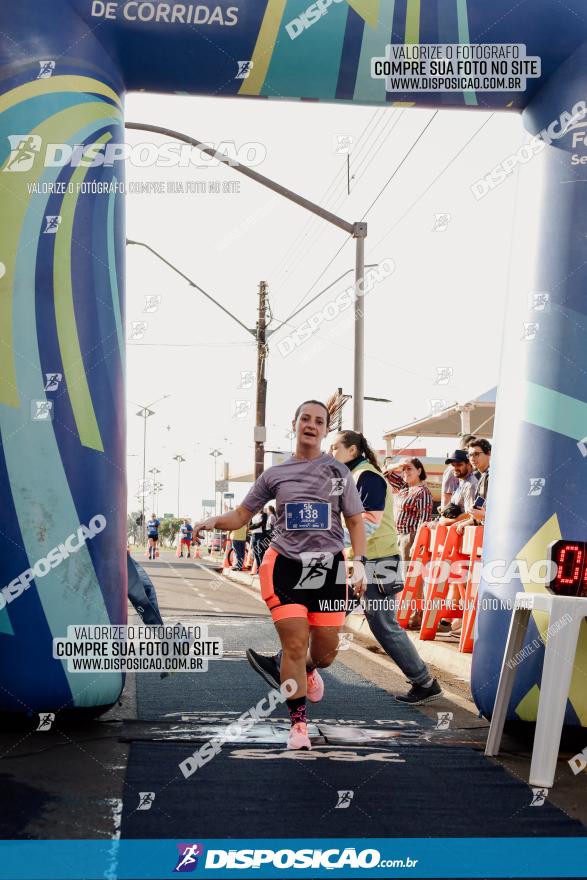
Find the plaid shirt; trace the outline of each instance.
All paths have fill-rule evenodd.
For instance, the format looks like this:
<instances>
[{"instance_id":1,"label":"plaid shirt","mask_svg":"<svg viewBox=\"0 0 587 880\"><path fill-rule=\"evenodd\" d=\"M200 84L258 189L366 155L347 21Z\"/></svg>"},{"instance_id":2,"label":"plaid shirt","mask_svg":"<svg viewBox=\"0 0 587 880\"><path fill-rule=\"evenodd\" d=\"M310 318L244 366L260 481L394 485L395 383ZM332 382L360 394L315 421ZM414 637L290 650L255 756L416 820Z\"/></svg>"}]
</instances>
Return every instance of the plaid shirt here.
<instances>
[{"instance_id":1,"label":"plaid shirt","mask_svg":"<svg viewBox=\"0 0 587 880\"><path fill-rule=\"evenodd\" d=\"M384 475L392 487L398 491L396 497L396 525L398 532L402 534L416 532L421 523L428 521L432 517L433 503L430 491L424 483L411 487L397 473L388 472Z\"/></svg>"}]
</instances>

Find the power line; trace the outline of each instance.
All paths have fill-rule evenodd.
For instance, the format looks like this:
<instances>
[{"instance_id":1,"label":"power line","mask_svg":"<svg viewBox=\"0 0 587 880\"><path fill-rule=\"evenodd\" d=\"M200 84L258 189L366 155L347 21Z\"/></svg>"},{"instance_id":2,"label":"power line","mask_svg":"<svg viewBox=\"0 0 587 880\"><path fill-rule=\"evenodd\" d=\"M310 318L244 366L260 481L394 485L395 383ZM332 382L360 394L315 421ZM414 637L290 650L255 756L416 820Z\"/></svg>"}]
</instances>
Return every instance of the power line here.
<instances>
[{"instance_id":1,"label":"power line","mask_svg":"<svg viewBox=\"0 0 587 880\"><path fill-rule=\"evenodd\" d=\"M294 258L294 253L301 247L313 228L317 223L316 218L312 217L309 222L305 225L289 247L284 256L272 270L269 276L273 279L272 284L274 286L278 285L281 277L288 271L284 268L288 260ZM361 143L367 131L376 117L383 120L388 111L384 109L377 109L370 118L360 135L357 144L358 155L366 147L369 137L371 137L372 132L367 136L365 142ZM331 193L330 192L334 186L335 189L339 182L338 178L344 177L345 168L341 167L335 174L320 200L320 203L325 203L332 197L336 198L335 192ZM378 120L375 124L374 130L377 128ZM342 204L339 199L338 204Z\"/></svg>"},{"instance_id":2,"label":"power line","mask_svg":"<svg viewBox=\"0 0 587 880\"><path fill-rule=\"evenodd\" d=\"M433 114L408 151L396 167L391 175L378 194L363 215L361 219L365 219L366 216L376 203L394 177L403 165L417 144L421 139L437 115L439 110L435 110Z\"/></svg>"},{"instance_id":3,"label":"power line","mask_svg":"<svg viewBox=\"0 0 587 880\"><path fill-rule=\"evenodd\" d=\"M493 117L496 114L492 113L489 116L442 169L432 180L422 193L415 199L402 215L398 218L373 247L378 247L381 243L405 218L429 191L432 187L442 176L454 162L477 136Z\"/></svg>"},{"instance_id":4,"label":"power line","mask_svg":"<svg viewBox=\"0 0 587 880\"><path fill-rule=\"evenodd\" d=\"M400 111L396 116L394 111L388 112L384 110L384 123L380 130L376 135L372 144L370 145L361 161L361 164L355 173L367 162L365 171L369 168L396 126L404 111ZM298 254L297 259L290 268L289 273L293 274L303 260L307 258L309 252L316 246L327 230L326 226L322 226L317 234L313 236L311 244L307 251L304 251ZM348 196L344 189L332 210L338 210ZM370 157L371 151L376 148L376 152ZM378 145L376 146L378 138L380 139Z\"/></svg>"},{"instance_id":5,"label":"power line","mask_svg":"<svg viewBox=\"0 0 587 880\"><path fill-rule=\"evenodd\" d=\"M380 152L383 146L387 141L389 137L401 119L405 111L401 109L395 116L389 115L391 124L382 141L379 145L376 152L369 162L367 155L362 161L363 164L367 162L363 175L366 173L376 157ZM362 171L362 166L355 169L355 177ZM386 130L383 129L382 132Z\"/></svg>"},{"instance_id":6,"label":"power line","mask_svg":"<svg viewBox=\"0 0 587 880\"><path fill-rule=\"evenodd\" d=\"M380 190L375 198L363 214L361 218L363 221L367 215L408 158L412 151L423 136L439 111L435 110L425 126L394 170L392 174ZM298 308L306 297L310 294L320 280L337 258L352 236L349 235L343 242L309 289L298 302L294 310Z\"/></svg>"}]
</instances>

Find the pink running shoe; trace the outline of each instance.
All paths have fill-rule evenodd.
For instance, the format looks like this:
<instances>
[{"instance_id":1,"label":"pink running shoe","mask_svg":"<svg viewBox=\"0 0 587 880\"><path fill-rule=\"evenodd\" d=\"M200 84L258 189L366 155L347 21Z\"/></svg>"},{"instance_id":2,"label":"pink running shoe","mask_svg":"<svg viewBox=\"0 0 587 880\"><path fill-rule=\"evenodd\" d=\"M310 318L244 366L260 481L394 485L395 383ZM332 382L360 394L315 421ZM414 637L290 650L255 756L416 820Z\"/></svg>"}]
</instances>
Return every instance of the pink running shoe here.
<instances>
[{"instance_id":1,"label":"pink running shoe","mask_svg":"<svg viewBox=\"0 0 587 880\"><path fill-rule=\"evenodd\" d=\"M311 742L308 735L307 723L302 722L298 722L292 726L289 732L287 746L288 750L298 750L302 749L311 750Z\"/></svg>"},{"instance_id":2,"label":"pink running shoe","mask_svg":"<svg viewBox=\"0 0 587 880\"><path fill-rule=\"evenodd\" d=\"M312 702L318 702L323 698L324 692L324 683L317 669L315 669L307 673L307 699Z\"/></svg>"}]
</instances>

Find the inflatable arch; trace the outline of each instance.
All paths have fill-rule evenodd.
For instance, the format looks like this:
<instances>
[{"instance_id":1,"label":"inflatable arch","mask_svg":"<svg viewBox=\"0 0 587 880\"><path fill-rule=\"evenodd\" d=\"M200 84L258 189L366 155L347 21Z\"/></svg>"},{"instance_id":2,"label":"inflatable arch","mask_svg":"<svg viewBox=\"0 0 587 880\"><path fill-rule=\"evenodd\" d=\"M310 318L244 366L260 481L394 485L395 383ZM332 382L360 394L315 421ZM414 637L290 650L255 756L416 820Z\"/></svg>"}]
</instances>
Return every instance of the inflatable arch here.
<instances>
[{"instance_id":1,"label":"inflatable arch","mask_svg":"<svg viewBox=\"0 0 587 880\"><path fill-rule=\"evenodd\" d=\"M541 559L554 538L587 538L586 447L581 444L587 434L587 222L585 124L573 109L587 98L587 14L583 0L513 2L506 0L189 0L21 0L3 3L0 12L0 213L0 479L2 506L0 533L0 710L23 712L105 706L117 700L124 682L119 674L74 675L52 653L52 638L65 635L68 625L123 623L126 618L126 506L124 396L124 201L116 185L123 181L123 161L105 161L107 147L124 143L123 98L126 91L146 90L182 94L519 111L529 132L542 132L545 167L542 241L534 289L550 294L538 320L528 309L528 290L512 292L496 425L492 488L495 503L486 527L486 560ZM516 46L540 64L529 67L523 88L514 80L491 81L487 92L475 81L457 91L392 91L409 86L378 75L372 59L390 59L393 48L415 44ZM508 611L480 610L473 666L473 694L482 713L491 713L509 619ZM534 719L541 652L536 650L521 666L509 716ZM586 660L587 634L583 630L566 721L587 726ZM484 597L507 600L521 587L519 581L509 585L482 583ZM525 341L521 343L523 321L537 325ZM535 620L529 642L543 622ZM90 151L81 161L80 143Z\"/></svg>"}]
</instances>

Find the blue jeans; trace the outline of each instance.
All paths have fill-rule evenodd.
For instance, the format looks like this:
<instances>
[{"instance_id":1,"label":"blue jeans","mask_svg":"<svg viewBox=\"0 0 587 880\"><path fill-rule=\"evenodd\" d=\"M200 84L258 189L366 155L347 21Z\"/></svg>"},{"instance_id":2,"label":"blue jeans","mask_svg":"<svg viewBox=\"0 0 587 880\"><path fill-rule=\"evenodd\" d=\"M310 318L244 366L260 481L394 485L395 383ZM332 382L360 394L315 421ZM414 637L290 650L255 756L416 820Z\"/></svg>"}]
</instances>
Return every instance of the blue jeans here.
<instances>
[{"instance_id":1,"label":"blue jeans","mask_svg":"<svg viewBox=\"0 0 587 880\"><path fill-rule=\"evenodd\" d=\"M262 532L258 533L253 533L251 539L251 547L258 569L261 566L265 552L270 542L270 538L267 532Z\"/></svg>"},{"instance_id":2,"label":"blue jeans","mask_svg":"<svg viewBox=\"0 0 587 880\"><path fill-rule=\"evenodd\" d=\"M372 633L381 646L412 684L422 685L431 679L429 671L406 632L396 621L396 604L403 586L397 567L400 562L400 556L369 560L365 567L368 580L367 590L364 596L365 616Z\"/></svg>"},{"instance_id":3,"label":"blue jeans","mask_svg":"<svg viewBox=\"0 0 587 880\"><path fill-rule=\"evenodd\" d=\"M243 540L234 539L232 543L234 549L235 555L235 569L242 570L244 562L245 556L245 541Z\"/></svg>"}]
</instances>

